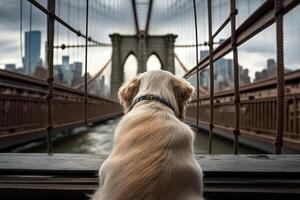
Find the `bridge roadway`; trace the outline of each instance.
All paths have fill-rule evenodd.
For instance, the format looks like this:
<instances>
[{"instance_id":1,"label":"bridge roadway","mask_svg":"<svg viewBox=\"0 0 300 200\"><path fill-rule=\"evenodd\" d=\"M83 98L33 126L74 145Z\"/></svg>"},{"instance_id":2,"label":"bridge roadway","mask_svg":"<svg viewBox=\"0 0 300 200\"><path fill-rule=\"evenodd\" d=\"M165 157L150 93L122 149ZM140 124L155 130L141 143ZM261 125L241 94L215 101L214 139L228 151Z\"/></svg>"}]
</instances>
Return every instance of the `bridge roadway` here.
<instances>
[{"instance_id":1,"label":"bridge roadway","mask_svg":"<svg viewBox=\"0 0 300 200\"><path fill-rule=\"evenodd\" d=\"M47 105L46 98L48 90L48 84L42 80L7 71L0 70L0 107L1 111L0 126L0 149L20 144L40 138L46 137L47 113ZM54 84L53 115L53 129L54 133L62 130L69 129L84 125L84 94L82 91L70 88L62 85ZM88 103L87 110L89 123L98 122L122 114L122 109L118 102L93 95L88 95Z\"/></svg>"}]
</instances>

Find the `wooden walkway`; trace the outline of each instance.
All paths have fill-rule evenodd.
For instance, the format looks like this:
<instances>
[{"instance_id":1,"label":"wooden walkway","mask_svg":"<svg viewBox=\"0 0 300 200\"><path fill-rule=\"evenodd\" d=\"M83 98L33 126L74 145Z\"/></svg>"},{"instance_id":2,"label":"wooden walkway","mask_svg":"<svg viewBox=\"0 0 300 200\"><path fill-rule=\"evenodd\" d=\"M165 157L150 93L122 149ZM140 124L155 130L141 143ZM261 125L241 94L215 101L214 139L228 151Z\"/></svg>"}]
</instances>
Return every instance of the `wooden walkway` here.
<instances>
[{"instance_id":1,"label":"wooden walkway","mask_svg":"<svg viewBox=\"0 0 300 200\"><path fill-rule=\"evenodd\" d=\"M105 158L103 155L78 154L56 154L52 156L48 156L45 154L26 154L2 153L0 156L0 196L2 200L13 199L70 199L74 200L78 199L89 199L88 195L92 193L97 188L98 182L97 176L99 167ZM204 171L205 193L206 199L279 199L300 199L300 156L296 155L237 155L194 155Z\"/></svg>"}]
</instances>

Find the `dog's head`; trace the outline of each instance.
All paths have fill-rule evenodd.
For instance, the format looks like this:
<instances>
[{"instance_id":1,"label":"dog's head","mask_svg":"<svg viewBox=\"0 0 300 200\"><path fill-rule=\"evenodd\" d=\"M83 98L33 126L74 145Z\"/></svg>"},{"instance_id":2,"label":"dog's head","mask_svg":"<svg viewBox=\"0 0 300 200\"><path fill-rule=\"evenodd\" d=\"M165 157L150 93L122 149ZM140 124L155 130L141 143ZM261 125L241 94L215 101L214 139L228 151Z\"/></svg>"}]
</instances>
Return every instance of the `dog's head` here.
<instances>
[{"instance_id":1,"label":"dog's head","mask_svg":"<svg viewBox=\"0 0 300 200\"><path fill-rule=\"evenodd\" d=\"M120 102L123 106L126 114L130 108L132 103L136 97L148 94L155 95L159 96L165 99L171 103L177 113L179 118L183 121L185 114L185 108L192 95L194 89L191 84L184 79L175 76L171 73L166 71L160 70L154 70L150 71L137 75L137 77L122 85L118 93L118 97Z\"/></svg>"}]
</instances>

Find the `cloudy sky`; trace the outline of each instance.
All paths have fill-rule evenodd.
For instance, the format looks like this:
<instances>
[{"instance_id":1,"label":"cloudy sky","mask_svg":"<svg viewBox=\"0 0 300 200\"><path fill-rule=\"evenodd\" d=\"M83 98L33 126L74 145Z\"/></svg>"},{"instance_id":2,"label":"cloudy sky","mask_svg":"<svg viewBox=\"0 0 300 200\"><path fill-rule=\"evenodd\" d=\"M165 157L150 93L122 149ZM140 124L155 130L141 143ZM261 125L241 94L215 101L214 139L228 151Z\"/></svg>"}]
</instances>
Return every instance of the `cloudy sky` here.
<instances>
[{"instance_id":1,"label":"cloudy sky","mask_svg":"<svg viewBox=\"0 0 300 200\"><path fill-rule=\"evenodd\" d=\"M11 63L16 63L18 68L22 65L21 60L21 41L20 34L24 42L24 32L29 30L29 21L30 5L26 0L22 0L22 21L20 21L20 0L0 0L0 68L4 68L4 64ZM109 34L116 32L123 34L134 34L135 30L131 4L131 0L90 0L90 12L89 19L90 35L95 39L101 42L110 43ZM174 33L178 35L176 44L194 44L194 26L192 11L192 1L182 0L154 0L152 17L150 27L150 34L157 34ZM270 58L275 59L275 26L272 25L239 47L239 62L244 68L248 68L252 79L256 71L266 68L266 60ZM300 69L300 41L299 37L300 29L300 5L284 17L285 65L288 69ZM56 14L60 16L82 32L85 32L85 0L57 0L57 5ZM88 70L91 74L96 73L110 57L111 53L111 47L94 47L89 49ZM44 61L45 56L46 26L46 16L32 5L32 30L40 30L42 33L42 45L41 56ZM213 0L213 30L215 31L218 27L229 14L229 0ZM263 0L237 0L237 5L239 12L237 19L239 25L256 9L262 4ZM60 25L56 25L55 40L55 45L66 44L84 44L84 40L78 37ZM202 43L207 40L207 21L206 0L197 0L199 35L199 41ZM54 57L54 64L61 63L61 55L70 55L71 62L77 61L84 62L84 48L62 50L55 50ZM195 48L176 48L175 51L186 66L190 68L195 65ZM127 78L136 74L136 62L133 56L125 64L125 75ZM147 12L147 7L139 6L140 23L142 28ZM216 39L217 40L229 37L231 28L227 26ZM158 64L156 58L149 61L150 68L156 68ZM176 71L178 75L183 75L183 71L178 66L176 62ZM104 72L109 81L110 68ZM44 5L46 5L46 0L38 0ZM137 0L142 4L148 0ZM20 23L22 26L22 32L20 32ZM24 56L24 43L22 52ZM230 54L224 57L230 58ZM199 49L204 50L206 46Z\"/></svg>"}]
</instances>

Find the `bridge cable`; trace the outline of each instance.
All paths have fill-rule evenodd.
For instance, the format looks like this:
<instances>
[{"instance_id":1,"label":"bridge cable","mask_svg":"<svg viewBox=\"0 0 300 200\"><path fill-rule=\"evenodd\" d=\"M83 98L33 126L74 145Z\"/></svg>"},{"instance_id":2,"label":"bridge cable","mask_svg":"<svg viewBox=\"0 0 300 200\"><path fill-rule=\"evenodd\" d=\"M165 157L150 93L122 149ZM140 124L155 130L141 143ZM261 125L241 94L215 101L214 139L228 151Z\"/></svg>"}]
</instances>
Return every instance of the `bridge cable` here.
<instances>
[{"instance_id":1,"label":"bridge cable","mask_svg":"<svg viewBox=\"0 0 300 200\"><path fill-rule=\"evenodd\" d=\"M235 116L235 127L233 131L234 139L234 154L238 154L238 147L240 131L240 104L239 83L239 73L238 54L236 42L236 16L238 12L236 8L236 0L231 0L230 3L230 11L231 31L231 46L233 54L233 58L234 78L234 96Z\"/></svg>"},{"instance_id":2,"label":"bridge cable","mask_svg":"<svg viewBox=\"0 0 300 200\"><path fill-rule=\"evenodd\" d=\"M281 154L282 150L283 143L284 125L284 117L285 113L284 108L285 100L284 96L285 90L284 69L284 56L283 35L283 22L282 1L280 0L274 0L275 8L276 34L277 66L277 102L276 129L276 133L274 143L274 153L277 154Z\"/></svg>"},{"instance_id":3,"label":"bridge cable","mask_svg":"<svg viewBox=\"0 0 300 200\"><path fill-rule=\"evenodd\" d=\"M213 56L213 46L212 27L212 13L211 0L207 0L208 12L208 23L209 41L209 58L210 84L210 93L209 91L210 97L210 110L209 129L209 142L208 146L209 150L209 154L213 153L212 152L212 142L213 134L214 122L213 124L214 118L214 75Z\"/></svg>"},{"instance_id":4,"label":"bridge cable","mask_svg":"<svg viewBox=\"0 0 300 200\"><path fill-rule=\"evenodd\" d=\"M47 28L48 26L47 35L47 53L48 59L47 57L48 63L48 76L47 80L48 84L47 105L48 113L48 124L46 128L47 130L47 151L50 156L53 152L52 131L53 127L52 116L52 110L53 90L53 80L54 82L53 73L53 53L54 47L53 49L54 44L55 20L55 0L51 0L53 1L48 1L48 9L50 13L47 17Z\"/></svg>"},{"instance_id":5,"label":"bridge cable","mask_svg":"<svg viewBox=\"0 0 300 200\"><path fill-rule=\"evenodd\" d=\"M69 25L70 23L70 0L68 0L67 3L67 21ZM70 43L70 32L71 31L67 30L67 40L68 46ZM67 52L70 57L70 50L68 47L68 52ZM70 67L69 70L71 70Z\"/></svg>"},{"instance_id":6,"label":"bridge cable","mask_svg":"<svg viewBox=\"0 0 300 200\"><path fill-rule=\"evenodd\" d=\"M198 54L199 54L198 49L198 35L197 18L197 11L196 4L195 0L193 0L193 7L194 13L193 11L194 16L195 30L195 42L196 46L195 50L196 56L197 75L196 77L197 79L197 86L196 90L197 94L197 106L196 113L197 111L196 118L196 132L198 135L199 129L199 80L198 65L199 61Z\"/></svg>"},{"instance_id":7,"label":"bridge cable","mask_svg":"<svg viewBox=\"0 0 300 200\"><path fill-rule=\"evenodd\" d=\"M60 45L59 44L59 31L60 25L61 24L57 23L56 34L56 46ZM61 0L57 0L58 2L58 6L57 11L58 9L57 13L58 11L58 17L60 17L60 12L61 14L60 8L61 10L60 6L61 8ZM59 49L57 49L56 52L56 63L58 66L59 60Z\"/></svg>"},{"instance_id":8,"label":"bridge cable","mask_svg":"<svg viewBox=\"0 0 300 200\"><path fill-rule=\"evenodd\" d=\"M27 65L28 69L29 75L31 74L31 52L32 54L31 47L31 42L32 26L32 5L30 2L30 7L29 22L29 37L28 41L29 39L29 45L28 43L29 47L29 56L28 67ZM25 39L26 41L26 38Z\"/></svg>"},{"instance_id":9,"label":"bridge cable","mask_svg":"<svg viewBox=\"0 0 300 200\"><path fill-rule=\"evenodd\" d=\"M23 0L20 0L20 49L21 61L22 63L23 57L23 42L22 37L23 39L22 35L23 29L23 2L22 4Z\"/></svg>"},{"instance_id":10,"label":"bridge cable","mask_svg":"<svg viewBox=\"0 0 300 200\"><path fill-rule=\"evenodd\" d=\"M85 51L85 82L84 101L84 117L86 126L88 124L87 117L87 100L88 102L87 95L87 70L88 54L88 40L89 38L88 33L89 35L88 28L89 6L89 0L86 0L86 15L85 26L86 30L85 46L86 44Z\"/></svg>"},{"instance_id":11,"label":"bridge cable","mask_svg":"<svg viewBox=\"0 0 300 200\"><path fill-rule=\"evenodd\" d=\"M77 14L76 12L77 20L77 29L80 30L80 20L81 18L79 16L80 11L79 2L81 0L77 0ZM77 47L76 52L76 57L78 60L79 62L79 57L80 53L78 52L80 51ZM77 35L76 40L76 44L79 45L79 38ZM81 77L81 74L80 75Z\"/></svg>"}]
</instances>

